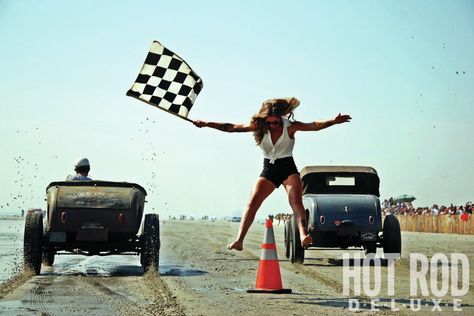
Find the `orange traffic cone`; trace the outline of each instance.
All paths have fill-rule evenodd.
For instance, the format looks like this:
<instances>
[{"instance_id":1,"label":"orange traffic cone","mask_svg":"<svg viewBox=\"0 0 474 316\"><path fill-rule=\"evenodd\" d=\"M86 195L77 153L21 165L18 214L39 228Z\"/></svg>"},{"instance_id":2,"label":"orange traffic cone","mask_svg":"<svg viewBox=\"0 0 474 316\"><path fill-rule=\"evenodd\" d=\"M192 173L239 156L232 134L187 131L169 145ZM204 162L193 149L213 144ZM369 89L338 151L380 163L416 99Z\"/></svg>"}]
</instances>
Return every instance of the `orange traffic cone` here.
<instances>
[{"instance_id":1,"label":"orange traffic cone","mask_svg":"<svg viewBox=\"0 0 474 316\"><path fill-rule=\"evenodd\" d=\"M262 252L258 269L255 289L246 290L249 293L277 293L275 294L291 293L292 289L283 289L280 270L272 224L272 220L267 219L265 226L266 230L262 247Z\"/></svg>"}]
</instances>

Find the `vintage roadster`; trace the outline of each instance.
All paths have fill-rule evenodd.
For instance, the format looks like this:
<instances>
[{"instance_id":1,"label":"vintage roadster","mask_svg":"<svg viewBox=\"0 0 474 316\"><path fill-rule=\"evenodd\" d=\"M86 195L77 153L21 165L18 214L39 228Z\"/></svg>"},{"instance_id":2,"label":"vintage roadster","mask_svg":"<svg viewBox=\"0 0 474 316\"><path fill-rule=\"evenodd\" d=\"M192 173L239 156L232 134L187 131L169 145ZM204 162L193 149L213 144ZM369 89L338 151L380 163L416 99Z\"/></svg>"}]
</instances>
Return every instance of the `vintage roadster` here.
<instances>
[{"instance_id":1,"label":"vintage roadster","mask_svg":"<svg viewBox=\"0 0 474 316\"><path fill-rule=\"evenodd\" d=\"M349 247L359 247L365 249L366 254L375 253L378 246L383 248L383 253L394 253L400 255L401 249L401 237L399 221L393 214L386 215L382 225L382 217L379 196L379 178L375 169L370 167L354 166L310 166L302 169L300 174L303 185L303 204L305 208L308 227L308 231L314 242L308 247L334 248L345 249ZM294 263L303 263L305 250L301 245L300 236L295 217L285 222L285 255Z\"/></svg>"},{"instance_id":2,"label":"vintage roadster","mask_svg":"<svg viewBox=\"0 0 474 316\"><path fill-rule=\"evenodd\" d=\"M138 184L122 182L94 181L71 181L69 182L52 182L47 187L47 211L45 220L41 212L32 212L27 214L25 222L24 239L24 266L39 275L41 268L41 264L52 265L56 254L66 254L99 255L125 254L140 255L140 261L145 270L152 266L158 268L160 243L158 214L146 214L141 230L141 234L137 235L143 218L146 190Z\"/></svg>"}]
</instances>

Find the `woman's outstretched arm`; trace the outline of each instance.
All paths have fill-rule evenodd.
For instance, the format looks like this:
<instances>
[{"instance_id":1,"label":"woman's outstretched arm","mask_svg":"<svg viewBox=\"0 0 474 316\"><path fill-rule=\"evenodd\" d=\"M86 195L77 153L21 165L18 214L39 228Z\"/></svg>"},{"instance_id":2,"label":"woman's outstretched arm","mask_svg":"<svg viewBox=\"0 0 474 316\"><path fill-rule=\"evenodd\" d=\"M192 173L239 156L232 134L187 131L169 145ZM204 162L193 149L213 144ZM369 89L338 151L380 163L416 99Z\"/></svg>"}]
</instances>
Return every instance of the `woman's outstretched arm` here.
<instances>
[{"instance_id":1,"label":"woman's outstretched arm","mask_svg":"<svg viewBox=\"0 0 474 316\"><path fill-rule=\"evenodd\" d=\"M208 127L216 129L221 131L228 132L250 132L254 130L254 128L249 124L236 124L228 123L208 122L200 120L196 120L192 122L196 126L200 128L204 127Z\"/></svg>"},{"instance_id":2,"label":"woman's outstretched arm","mask_svg":"<svg viewBox=\"0 0 474 316\"><path fill-rule=\"evenodd\" d=\"M352 119L350 115L341 115L341 113L339 113L339 115L335 118L330 120L322 121L318 121L307 123L297 122L299 121L292 122L292 125L288 128L291 129L290 134L291 134L297 131L316 131L329 127L333 125L340 124L348 122Z\"/></svg>"}]
</instances>

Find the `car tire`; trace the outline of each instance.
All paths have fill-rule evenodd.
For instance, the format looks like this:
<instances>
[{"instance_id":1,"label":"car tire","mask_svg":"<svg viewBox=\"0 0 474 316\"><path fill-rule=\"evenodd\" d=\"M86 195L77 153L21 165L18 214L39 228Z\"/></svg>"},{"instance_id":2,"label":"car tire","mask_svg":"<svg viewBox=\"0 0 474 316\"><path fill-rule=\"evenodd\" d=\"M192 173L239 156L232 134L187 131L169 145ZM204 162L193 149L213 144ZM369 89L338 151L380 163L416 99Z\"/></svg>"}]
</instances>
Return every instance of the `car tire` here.
<instances>
[{"instance_id":1,"label":"car tire","mask_svg":"<svg viewBox=\"0 0 474 316\"><path fill-rule=\"evenodd\" d=\"M401 236L400 225L398 219L394 215L388 214L385 218L383 225L383 237L382 242L384 254L389 253L393 253L398 254L399 258L401 254Z\"/></svg>"},{"instance_id":2,"label":"car tire","mask_svg":"<svg viewBox=\"0 0 474 316\"><path fill-rule=\"evenodd\" d=\"M305 251L301 244L299 231L298 224L296 220L296 216L292 216L291 221L291 244L290 259L291 263L302 264L303 264L304 260L304 253Z\"/></svg>"},{"instance_id":3,"label":"car tire","mask_svg":"<svg viewBox=\"0 0 474 316\"><path fill-rule=\"evenodd\" d=\"M377 246L376 247L376 242L366 242L366 244L364 244L365 254L367 255L372 254L376 254Z\"/></svg>"},{"instance_id":4,"label":"car tire","mask_svg":"<svg viewBox=\"0 0 474 316\"><path fill-rule=\"evenodd\" d=\"M290 259L291 245L291 224L290 220L285 220L284 233L285 258Z\"/></svg>"},{"instance_id":5,"label":"car tire","mask_svg":"<svg viewBox=\"0 0 474 316\"><path fill-rule=\"evenodd\" d=\"M160 236L159 218L158 214L146 214L144 221L144 228L142 238L141 263L143 267L145 272L149 270L153 266L157 271L159 267Z\"/></svg>"},{"instance_id":6,"label":"car tire","mask_svg":"<svg viewBox=\"0 0 474 316\"><path fill-rule=\"evenodd\" d=\"M50 249L43 251L42 256L42 261L43 265L48 266L52 266L54 263L55 255L55 251Z\"/></svg>"},{"instance_id":7,"label":"car tire","mask_svg":"<svg viewBox=\"0 0 474 316\"><path fill-rule=\"evenodd\" d=\"M34 212L30 213L27 213L25 221L24 236L24 243L23 247L24 257L24 266L25 270L33 271L37 275L39 275L41 270L42 256L43 232L43 223L42 214L39 212Z\"/></svg>"}]
</instances>

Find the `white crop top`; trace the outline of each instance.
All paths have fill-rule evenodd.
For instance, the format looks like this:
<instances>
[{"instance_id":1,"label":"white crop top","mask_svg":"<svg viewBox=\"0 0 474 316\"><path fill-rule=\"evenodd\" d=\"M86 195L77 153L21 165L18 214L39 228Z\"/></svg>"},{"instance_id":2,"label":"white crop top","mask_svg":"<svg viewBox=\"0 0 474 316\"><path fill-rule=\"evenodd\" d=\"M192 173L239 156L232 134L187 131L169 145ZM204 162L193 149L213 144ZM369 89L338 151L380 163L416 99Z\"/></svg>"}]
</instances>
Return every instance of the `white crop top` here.
<instances>
[{"instance_id":1,"label":"white crop top","mask_svg":"<svg viewBox=\"0 0 474 316\"><path fill-rule=\"evenodd\" d=\"M289 120L283 117L282 116L283 128L282 134L279 138L273 146L273 144L270 131L264 134L263 138L259 146L262 150L264 158L270 159L270 163L274 163L276 159L291 157L294 147L295 139L291 139L288 133L288 127L292 124Z\"/></svg>"}]
</instances>

